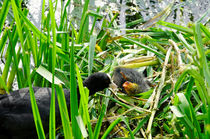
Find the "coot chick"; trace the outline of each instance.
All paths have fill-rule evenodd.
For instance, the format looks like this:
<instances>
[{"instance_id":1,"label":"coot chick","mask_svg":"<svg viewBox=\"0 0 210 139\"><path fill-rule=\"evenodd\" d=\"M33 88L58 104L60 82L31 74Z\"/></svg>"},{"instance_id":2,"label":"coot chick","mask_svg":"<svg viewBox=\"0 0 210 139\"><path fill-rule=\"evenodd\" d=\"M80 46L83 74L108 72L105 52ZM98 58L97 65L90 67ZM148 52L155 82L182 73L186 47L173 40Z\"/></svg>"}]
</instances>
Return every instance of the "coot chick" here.
<instances>
[{"instance_id":1,"label":"coot chick","mask_svg":"<svg viewBox=\"0 0 210 139\"><path fill-rule=\"evenodd\" d=\"M37 134L33 116L32 111L30 99L29 88L24 88L10 93L10 95L1 95L0 98L0 139L22 139L37 138ZM50 88L33 87L33 88L35 95L36 100L39 110L42 121L43 127L45 131L45 133L47 133L49 129L49 116L50 108L51 92L51 88ZM98 91L100 91L110 86L111 81L108 75L107 74L98 72L93 74L86 79L83 83L89 90L91 95L95 94ZM56 111L55 116L56 114L56 124L61 124L60 113L58 103L56 97L56 103L55 107ZM64 90L67 105L69 111L70 99L70 94L69 90L65 89Z\"/></svg>"},{"instance_id":2,"label":"coot chick","mask_svg":"<svg viewBox=\"0 0 210 139\"><path fill-rule=\"evenodd\" d=\"M113 82L119 87L121 92L128 94L130 96L132 96L140 93L145 92L149 90L149 86L146 80L143 75L138 72L134 69L126 68L116 67L113 74Z\"/></svg>"}]
</instances>

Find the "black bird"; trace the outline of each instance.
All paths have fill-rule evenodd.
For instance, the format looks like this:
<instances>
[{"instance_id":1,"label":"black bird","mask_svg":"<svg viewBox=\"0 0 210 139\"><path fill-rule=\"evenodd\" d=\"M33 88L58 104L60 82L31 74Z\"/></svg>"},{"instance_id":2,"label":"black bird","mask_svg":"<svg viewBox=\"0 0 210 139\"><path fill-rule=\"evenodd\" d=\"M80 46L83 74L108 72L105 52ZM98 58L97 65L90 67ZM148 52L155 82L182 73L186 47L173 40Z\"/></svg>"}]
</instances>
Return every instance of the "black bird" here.
<instances>
[{"instance_id":1,"label":"black bird","mask_svg":"<svg viewBox=\"0 0 210 139\"><path fill-rule=\"evenodd\" d=\"M126 68L116 67L113 74L113 82L120 88L121 92L128 94L130 96L131 96L144 92L148 91L149 89L150 88L148 82L150 82L146 80L143 75L138 72L134 69Z\"/></svg>"},{"instance_id":2,"label":"black bird","mask_svg":"<svg viewBox=\"0 0 210 139\"><path fill-rule=\"evenodd\" d=\"M37 135L33 117L30 99L29 88L24 88L10 93L10 95L5 94L0 96L0 139L26 139L37 138ZM45 131L45 133L48 131L49 125L50 99L51 99L51 88L50 88L33 87L33 88L35 95L36 100L39 110L42 121L43 127ZM110 78L107 74L99 72L93 74L86 79L83 83L89 90L91 95L95 94L98 91L100 91L110 86L111 80ZM55 105L56 113L56 123L59 124L61 123L59 108L57 100L56 102L56 107ZM69 90L65 89L64 90L67 105L69 110L70 100L70 94Z\"/></svg>"}]
</instances>

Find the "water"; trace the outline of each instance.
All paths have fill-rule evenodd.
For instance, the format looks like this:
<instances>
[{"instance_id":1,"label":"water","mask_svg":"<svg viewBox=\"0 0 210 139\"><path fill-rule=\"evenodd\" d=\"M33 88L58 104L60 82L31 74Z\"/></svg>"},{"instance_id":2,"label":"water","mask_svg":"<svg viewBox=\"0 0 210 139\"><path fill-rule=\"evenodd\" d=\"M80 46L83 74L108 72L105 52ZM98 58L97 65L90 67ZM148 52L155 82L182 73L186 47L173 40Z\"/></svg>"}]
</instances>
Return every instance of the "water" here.
<instances>
[{"instance_id":1,"label":"water","mask_svg":"<svg viewBox=\"0 0 210 139\"><path fill-rule=\"evenodd\" d=\"M144 21L147 21L152 18L159 13L164 9L171 3L172 3L172 0L133 0L132 2L128 0L90 0L89 9L95 11L97 7L101 6L101 14L103 15L107 15L107 10L119 11L121 15L119 18L120 24L121 22L120 28L125 28L125 24L126 16L137 14L141 15L143 17ZM210 0L175 0L171 12L167 18L166 17L165 21L173 23L180 25L186 26L188 23L197 21L199 19L203 16L206 11L210 9ZM41 14L42 0L25 0L27 6L29 10L30 18L30 19L35 26L40 29L41 19ZM71 13L71 17L69 18L74 18L80 22L80 13L81 15L82 11L74 10L72 10L74 4L72 2ZM59 0L57 5L57 9L55 13L56 20L59 25L61 6L60 0ZM210 10L208 14L201 22L204 24L209 24L210 16ZM126 11L130 10L132 13L127 14ZM48 1L46 1L46 5L48 5ZM79 9L82 9L82 5L81 8L79 5ZM78 4L77 7L75 8L78 8ZM67 0L65 0L66 3Z\"/></svg>"}]
</instances>

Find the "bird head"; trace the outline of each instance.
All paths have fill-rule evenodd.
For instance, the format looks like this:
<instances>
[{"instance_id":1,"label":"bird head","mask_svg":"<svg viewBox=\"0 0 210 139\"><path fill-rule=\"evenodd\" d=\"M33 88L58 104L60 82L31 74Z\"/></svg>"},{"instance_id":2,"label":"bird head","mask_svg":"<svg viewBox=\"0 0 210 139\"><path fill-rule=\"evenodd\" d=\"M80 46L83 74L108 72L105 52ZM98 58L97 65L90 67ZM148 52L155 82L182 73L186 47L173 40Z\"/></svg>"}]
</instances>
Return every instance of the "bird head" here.
<instances>
[{"instance_id":1,"label":"bird head","mask_svg":"<svg viewBox=\"0 0 210 139\"><path fill-rule=\"evenodd\" d=\"M142 92L142 90L140 86L138 84L127 81L122 84L124 85L122 85L126 93L130 96L132 96L138 94Z\"/></svg>"},{"instance_id":2,"label":"bird head","mask_svg":"<svg viewBox=\"0 0 210 139\"><path fill-rule=\"evenodd\" d=\"M106 88L110 86L111 82L111 79L109 75L105 73L101 72L96 72L98 73L95 73L91 75L83 82L84 86L85 86L89 89L90 93L90 95L92 95L99 91L101 91Z\"/></svg>"}]
</instances>

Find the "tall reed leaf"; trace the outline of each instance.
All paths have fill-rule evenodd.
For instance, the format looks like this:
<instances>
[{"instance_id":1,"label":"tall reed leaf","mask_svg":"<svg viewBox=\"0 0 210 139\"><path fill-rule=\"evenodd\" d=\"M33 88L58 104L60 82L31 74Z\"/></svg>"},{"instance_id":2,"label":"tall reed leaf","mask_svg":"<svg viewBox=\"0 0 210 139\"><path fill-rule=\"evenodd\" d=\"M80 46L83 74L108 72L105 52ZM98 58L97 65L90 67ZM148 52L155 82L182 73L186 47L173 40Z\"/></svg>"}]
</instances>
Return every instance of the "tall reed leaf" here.
<instances>
[{"instance_id":1,"label":"tall reed leaf","mask_svg":"<svg viewBox=\"0 0 210 139\"><path fill-rule=\"evenodd\" d=\"M10 0L5 0L1 9L0 16L0 35L2 30L2 29L8 13L9 12L10 4Z\"/></svg>"},{"instance_id":2,"label":"tall reed leaf","mask_svg":"<svg viewBox=\"0 0 210 139\"><path fill-rule=\"evenodd\" d=\"M7 41L8 36L7 33L8 35L7 30L11 30L9 28L5 28L4 32L2 34L0 41L0 53L2 53L2 51L5 47L5 45Z\"/></svg>"},{"instance_id":3,"label":"tall reed leaf","mask_svg":"<svg viewBox=\"0 0 210 139\"><path fill-rule=\"evenodd\" d=\"M202 70L205 78L207 82L209 87L210 87L210 73L206 58L204 50L204 47L202 43L202 37L200 29L200 24L202 23L196 23L195 26L194 31L193 29L194 33L195 40L197 52L200 63L200 67Z\"/></svg>"},{"instance_id":4,"label":"tall reed leaf","mask_svg":"<svg viewBox=\"0 0 210 139\"><path fill-rule=\"evenodd\" d=\"M9 94L9 91L6 85L1 76L0 77L0 83L4 89L5 89L8 94ZM3 94L5 92L1 92L1 88L0 90L0 94Z\"/></svg>"},{"instance_id":5,"label":"tall reed leaf","mask_svg":"<svg viewBox=\"0 0 210 139\"><path fill-rule=\"evenodd\" d=\"M87 18L88 20L88 14L87 13L89 2L89 0L85 0L85 3L83 8L83 12L81 17L80 28L78 38L77 39L79 40L76 40L76 44L77 42L78 44L82 42L83 41L83 37L84 37L86 32L88 32L88 26L89 24ZM86 37L88 37L87 35Z\"/></svg>"},{"instance_id":6,"label":"tall reed leaf","mask_svg":"<svg viewBox=\"0 0 210 139\"><path fill-rule=\"evenodd\" d=\"M76 138L81 138L81 134L76 118L78 115L78 103L77 88L75 72L75 68L74 55L74 34L72 31L72 40L70 56L70 106L71 116L72 128L73 136Z\"/></svg>"},{"instance_id":7,"label":"tall reed leaf","mask_svg":"<svg viewBox=\"0 0 210 139\"><path fill-rule=\"evenodd\" d=\"M89 76L92 72L93 66L94 55L96 42L96 36L95 35L91 35L90 39L89 48L88 63L88 74Z\"/></svg>"},{"instance_id":8,"label":"tall reed leaf","mask_svg":"<svg viewBox=\"0 0 210 139\"><path fill-rule=\"evenodd\" d=\"M41 65L37 68L36 72L38 73L47 80L52 83L52 75L53 77L52 73L42 66ZM54 84L58 84L56 85L60 84L63 84L64 86L64 83L55 76L54 79Z\"/></svg>"},{"instance_id":9,"label":"tall reed leaf","mask_svg":"<svg viewBox=\"0 0 210 139\"><path fill-rule=\"evenodd\" d=\"M40 37L40 39L42 39L46 41L48 40L46 39L48 39L46 35L38 30L30 21L23 13L20 9L17 9L19 14L27 25L28 25L33 32L37 34L36 35ZM64 53L60 48L56 46L56 51L59 53L64 54ZM52 42L49 43L52 44Z\"/></svg>"},{"instance_id":10,"label":"tall reed leaf","mask_svg":"<svg viewBox=\"0 0 210 139\"><path fill-rule=\"evenodd\" d=\"M38 37L39 35L42 39L47 40L47 36L39 31L35 26L36 25L33 25L27 17L27 15L26 17L20 9L17 9L19 14L27 25L28 25L33 32L37 34Z\"/></svg>"},{"instance_id":11,"label":"tall reed leaf","mask_svg":"<svg viewBox=\"0 0 210 139\"><path fill-rule=\"evenodd\" d=\"M12 61L12 55L11 54L9 55L8 56L6 60L2 75L2 80L6 83L7 78L8 76L10 65ZM13 32L15 32L15 35L12 35L12 38L14 38L13 44L16 44L17 42L18 35L16 30L14 29L13 28ZM11 53L11 49L13 48L9 47L8 47L6 54L7 54ZM10 76L12 73L15 77L15 72L11 73L10 72ZM10 88L13 88L9 86L7 86L10 91L9 87ZM9 42L9 46L12 45L10 43L12 42ZM2 88L1 84L0 87ZM13 81L14 80L10 81L13 82Z\"/></svg>"},{"instance_id":12,"label":"tall reed leaf","mask_svg":"<svg viewBox=\"0 0 210 139\"><path fill-rule=\"evenodd\" d=\"M22 80L25 79L20 77L20 72L18 72L18 69L19 61L16 54L15 50L15 46L13 42L12 36L9 30L8 31L8 36L10 43L9 42L10 46L8 46L12 48L11 49L10 53L13 57L14 67L16 71L15 73L17 73L17 75L18 87L21 88L23 87L23 83Z\"/></svg>"},{"instance_id":13,"label":"tall reed leaf","mask_svg":"<svg viewBox=\"0 0 210 139\"><path fill-rule=\"evenodd\" d=\"M92 139L93 139L93 133L91 125L90 118L88 110L88 100L89 92L87 88L86 89L84 88L80 72L79 73L79 69L77 65L76 66L76 70L78 82L79 89L81 101L82 106L84 113L84 120L83 118L84 123L87 123L87 126L89 134L89 138Z\"/></svg>"},{"instance_id":14,"label":"tall reed leaf","mask_svg":"<svg viewBox=\"0 0 210 139\"><path fill-rule=\"evenodd\" d=\"M17 79L18 83L18 87L21 87L22 85L23 84L19 82L20 80L18 78L24 79L23 76L22 70L18 68L17 70L15 65L13 65L11 71L7 82L7 86L9 90L12 89L12 85L15 78L17 71L19 74L19 76L17 76L18 81ZM20 46L17 52L17 57L19 63L20 59L21 51L20 53L21 48Z\"/></svg>"},{"instance_id":15,"label":"tall reed leaf","mask_svg":"<svg viewBox=\"0 0 210 139\"><path fill-rule=\"evenodd\" d=\"M63 19L67 18L67 9L69 5L70 7L69 3L70 5L71 0L68 0L63 10L63 15L61 16L60 27L59 25L59 30L63 30L62 29L64 26L65 20Z\"/></svg>"},{"instance_id":16,"label":"tall reed leaf","mask_svg":"<svg viewBox=\"0 0 210 139\"><path fill-rule=\"evenodd\" d=\"M56 85L55 88L56 86L56 91L59 107L60 112L63 128L64 132L64 136L66 139L68 138L72 139L73 138L72 134L72 130L70 124L69 116L67 107L66 102L65 96L64 93L62 86L63 85Z\"/></svg>"},{"instance_id":17,"label":"tall reed leaf","mask_svg":"<svg viewBox=\"0 0 210 139\"><path fill-rule=\"evenodd\" d=\"M41 120L40 115L38 109L38 105L37 107L36 100L34 94L34 93L31 82L30 74L29 63L30 63L26 56L24 48L23 39L22 32L22 28L21 26L19 17L17 8L14 0L11 0L12 6L13 11L15 20L16 22L18 33L22 48L23 52L23 64L25 64L27 77L28 81L29 88L31 101L32 109L33 114L36 127L39 139L40 138L45 139L45 136Z\"/></svg>"},{"instance_id":18,"label":"tall reed leaf","mask_svg":"<svg viewBox=\"0 0 210 139\"><path fill-rule=\"evenodd\" d=\"M55 73L56 57L56 27L54 11L53 7L52 0L49 0L50 8L51 27L52 31L53 39L53 44L51 53L52 61L52 69L51 69L53 77L52 75L52 90L51 97L50 112L50 116L49 120L50 118L49 125L49 135L50 139L55 139L56 137L56 133L55 128L56 130L55 124L56 126L55 111L55 94L54 77ZM51 50L51 47L50 48Z\"/></svg>"}]
</instances>

